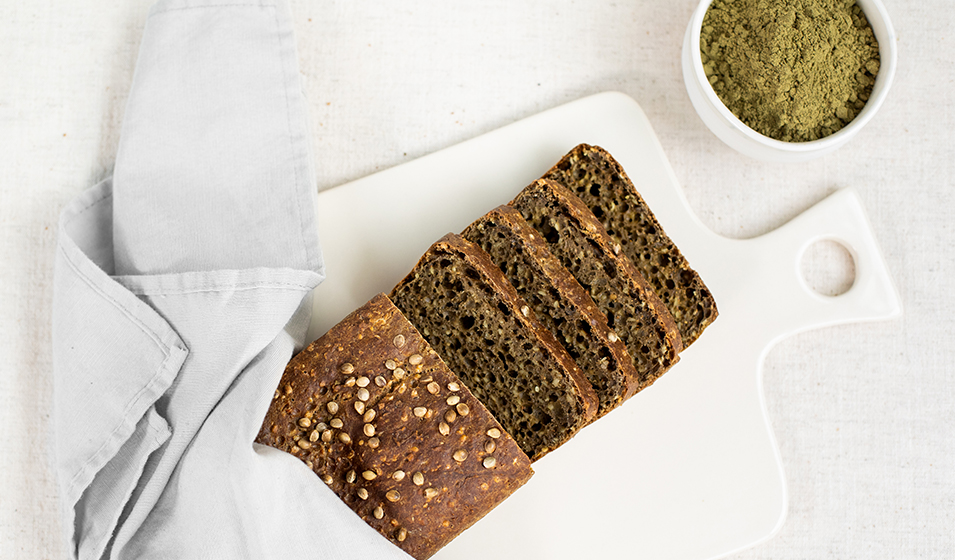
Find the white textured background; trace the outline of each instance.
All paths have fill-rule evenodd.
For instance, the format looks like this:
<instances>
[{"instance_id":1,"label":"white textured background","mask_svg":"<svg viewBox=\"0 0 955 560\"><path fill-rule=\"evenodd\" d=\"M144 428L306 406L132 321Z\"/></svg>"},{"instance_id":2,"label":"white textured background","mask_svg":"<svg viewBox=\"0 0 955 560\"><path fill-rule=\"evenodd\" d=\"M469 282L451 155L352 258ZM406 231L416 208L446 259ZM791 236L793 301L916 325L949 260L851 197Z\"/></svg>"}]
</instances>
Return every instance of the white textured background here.
<instances>
[{"instance_id":1,"label":"white textured background","mask_svg":"<svg viewBox=\"0 0 955 560\"><path fill-rule=\"evenodd\" d=\"M860 192L905 304L902 320L825 329L790 338L769 353L765 377L768 407L781 449L791 493L789 519L773 540L733 557L738 559L877 558L955 558L955 223L950 216L955 208L955 6L949 0L885 1L899 37L899 69L889 98L875 119L849 145L829 156L805 165L766 164L748 160L721 144L695 115L683 87L679 59L682 37L695 1L528 0L361 2L342 0L292 0L301 70L307 77L321 190L407 161L557 105L603 90L619 90L635 98L647 113L696 213L718 234L746 238L774 229L840 187L853 186ZM149 1L103 2L94 0L0 1L0 558L64 558L48 455L51 396L50 329L52 266L57 215L69 199L111 173L124 107ZM827 283L845 283L846 263L831 247L822 249L810 265Z\"/></svg>"}]
</instances>

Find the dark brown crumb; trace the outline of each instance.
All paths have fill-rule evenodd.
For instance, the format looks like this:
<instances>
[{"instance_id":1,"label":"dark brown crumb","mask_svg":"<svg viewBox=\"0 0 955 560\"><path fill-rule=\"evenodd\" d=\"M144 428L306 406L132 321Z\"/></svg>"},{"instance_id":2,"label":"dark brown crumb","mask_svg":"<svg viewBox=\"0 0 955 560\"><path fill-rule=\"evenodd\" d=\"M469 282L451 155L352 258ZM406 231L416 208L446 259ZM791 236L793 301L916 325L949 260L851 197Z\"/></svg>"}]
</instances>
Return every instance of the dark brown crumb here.
<instances>
[{"instance_id":1,"label":"dark brown crumb","mask_svg":"<svg viewBox=\"0 0 955 560\"><path fill-rule=\"evenodd\" d=\"M590 209L613 239L619 244L623 253L631 260L666 306L679 328L685 347L693 343L707 326L715 320L718 314L715 300L699 276L665 232L618 162L605 149L581 143L570 152L543 177L559 183L573 192Z\"/></svg>"},{"instance_id":2,"label":"dark brown crumb","mask_svg":"<svg viewBox=\"0 0 955 560\"><path fill-rule=\"evenodd\" d=\"M391 298L435 349L534 461L565 442L594 417L597 407L596 397L583 374L549 332L531 315L522 313L523 301L481 249L459 236L450 233L430 248L413 270L392 292Z\"/></svg>"},{"instance_id":3,"label":"dark brown crumb","mask_svg":"<svg viewBox=\"0 0 955 560\"><path fill-rule=\"evenodd\" d=\"M593 300L550 251L541 236L523 219L518 211L508 206L502 206L493 210L469 226L462 235L486 251L540 320L556 337L585 373L599 399L598 417L602 416L623 402L636 391L639 379L624 344L608 325L606 316L600 312Z\"/></svg>"},{"instance_id":4,"label":"dark brown crumb","mask_svg":"<svg viewBox=\"0 0 955 560\"><path fill-rule=\"evenodd\" d=\"M590 295L607 318L609 324L625 343L640 378L640 389L647 387L678 361L678 354L682 348L679 332L666 309L630 261L616 252L607 233L577 197L553 181L539 180L523 190L511 203L544 238L553 253Z\"/></svg>"}]
</instances>

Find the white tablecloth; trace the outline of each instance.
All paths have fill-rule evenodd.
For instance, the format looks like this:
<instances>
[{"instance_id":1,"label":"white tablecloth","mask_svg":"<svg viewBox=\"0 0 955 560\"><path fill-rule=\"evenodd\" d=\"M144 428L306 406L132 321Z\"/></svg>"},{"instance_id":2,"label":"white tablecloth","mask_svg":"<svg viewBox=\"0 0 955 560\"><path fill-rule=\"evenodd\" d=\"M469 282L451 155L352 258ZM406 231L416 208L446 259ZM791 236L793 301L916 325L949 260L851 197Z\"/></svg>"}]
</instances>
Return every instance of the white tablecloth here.
<instances>
[{"instance_id":1,"label":"white tablecloth","mask_svg":"<svg viewBox=\"0 0 955 560\"><path fill-rule=\"evenodd\" d=\"M846 148L806 165L765 164L744 158L720 143L697 118L684 91L679 64L682 37L695 2L580 1L447 3L410 1L399 3L324 2L292 1L300 61L312 114L319 189L326 189L456 143L552 106L603 90L619 90L635 98L647 113L696 213L715 233L746 238L775 228L840 187L854 186L860 193L905 303L905 316L894 322L842 326L788 338L769 354L764 381L771 418L782 453L790 490L790 516L777 537L734 558L953 558L955 549L955 350L950 340L955 332L955 226L948 215L953 208L955 44L955 12L947 0L885 1L899 37L900 63L894 87L879 114ZM50 458L51 404L50 322L55 231L58 214L75 195L111 174L124 107L150 0L119 3L57 1L0 3L0 387L0 557L49 558L65 556ZM845 279L844 260L821 258L814 265L834 267L824 281Z\"/></svg>"}]
</instances>

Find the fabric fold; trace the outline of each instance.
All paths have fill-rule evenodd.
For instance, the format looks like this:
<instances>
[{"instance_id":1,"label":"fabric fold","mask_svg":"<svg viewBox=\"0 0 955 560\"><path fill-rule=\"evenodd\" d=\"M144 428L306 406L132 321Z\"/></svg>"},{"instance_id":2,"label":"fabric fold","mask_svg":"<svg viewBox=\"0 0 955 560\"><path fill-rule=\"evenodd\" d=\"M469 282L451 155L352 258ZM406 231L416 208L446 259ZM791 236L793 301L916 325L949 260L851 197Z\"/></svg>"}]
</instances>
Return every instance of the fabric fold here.
<instances>
[{"instance_id":1,"label":"fabric fold","mask_svg":"<svg viewBox=\"0 0 955 560\"><path fill-rule=\"evenodd\" d=\"M146 412L170 386L189 352L180 337L159 314L111 278L104 268L111 262L109 224L103 221L111 214L111 183L107 180L82 195L65 210L61 219L54 285L54 415L57 465L63 498L70 507L77 502L95 476L127 441Z\"/></svg>"},{"instance_id":2,"label":"fabric fold","mask_svg":"<svg viewBox=\"0 0 955 560\"><path fill-rule=\"evenodd\" d=\"M316 194L305 101L300 82L288 7L283 0L231 2L164 0L154 6L147 22L126 111L114 176L80 195L62 214L56 260L53 316L55 467L61 492L62 515L72 558L286 558L303 553L300 543L287 535L308 534L317 556L327 558L407 558L350 512L316 476L290 455L258 448L252 443L286 363L303 342L309 321L311 292L325 277L313 206Z\"/></svg>"},{"instance_id":3,"label":"fabric fold","mask_svg":"<svg viewBox=\"0 0 955 560\"><path fill-rule=\"evenodd\" d=\"M81 541L73 544L77 557L83 559L100 559L109 544L117 523L142 475L148 457L168 440L171 434L168 423L151 406L138 423L135 430L113 457L96 475L74 508L76 515L75 527L78 535L82 537Z\"/></svg>"}]
</instances>

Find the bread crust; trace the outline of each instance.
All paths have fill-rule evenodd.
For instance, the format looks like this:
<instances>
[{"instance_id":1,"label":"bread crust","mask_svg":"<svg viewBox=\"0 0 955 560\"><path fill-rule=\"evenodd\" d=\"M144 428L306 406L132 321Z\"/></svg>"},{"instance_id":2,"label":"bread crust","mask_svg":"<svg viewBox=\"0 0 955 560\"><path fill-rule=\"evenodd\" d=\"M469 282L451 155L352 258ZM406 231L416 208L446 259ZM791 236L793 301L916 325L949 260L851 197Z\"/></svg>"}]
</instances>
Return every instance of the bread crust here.
<instances>
[{"instance_id":1,"label":"bread crust","mask_svg":"<svg viewBox=\"0 0 955 560\"><path fill-rule=\"evenodd\" d=\"M286 451L305 462L352 510L386 538L419 560L427 559L525 483L533 474L528 457L384 294L380 293L294 357L288 364L256 441Z\"/></svg>"}]
</instances>

